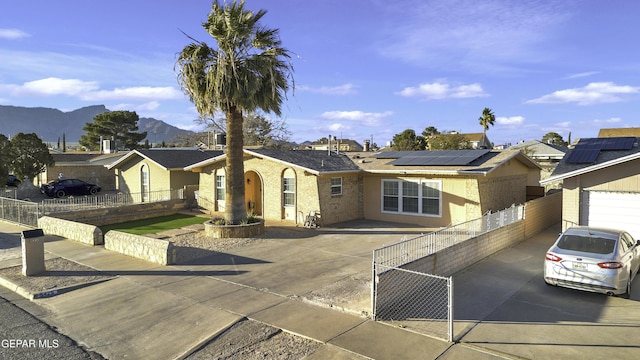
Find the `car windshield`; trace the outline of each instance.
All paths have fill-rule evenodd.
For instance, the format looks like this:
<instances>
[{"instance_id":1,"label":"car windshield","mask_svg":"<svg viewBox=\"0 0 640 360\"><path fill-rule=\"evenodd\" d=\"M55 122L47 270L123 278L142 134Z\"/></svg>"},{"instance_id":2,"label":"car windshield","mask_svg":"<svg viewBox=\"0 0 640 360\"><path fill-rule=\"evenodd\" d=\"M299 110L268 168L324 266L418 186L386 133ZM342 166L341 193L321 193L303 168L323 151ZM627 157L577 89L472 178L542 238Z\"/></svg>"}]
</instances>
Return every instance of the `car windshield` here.
<instances>
[{"instance_id":1,"label":"car windshield","mask_svg":"<svg viewBox=\"0 0 640 360\"><path fill-rule=\"evenodd\" d=\"M572 235L564 235L558 242L557 246L562 249L567 250L598 254L609 254L613 252L615 247L616 241L615 239L588 236Z\"/></svg>"}]
</instances>

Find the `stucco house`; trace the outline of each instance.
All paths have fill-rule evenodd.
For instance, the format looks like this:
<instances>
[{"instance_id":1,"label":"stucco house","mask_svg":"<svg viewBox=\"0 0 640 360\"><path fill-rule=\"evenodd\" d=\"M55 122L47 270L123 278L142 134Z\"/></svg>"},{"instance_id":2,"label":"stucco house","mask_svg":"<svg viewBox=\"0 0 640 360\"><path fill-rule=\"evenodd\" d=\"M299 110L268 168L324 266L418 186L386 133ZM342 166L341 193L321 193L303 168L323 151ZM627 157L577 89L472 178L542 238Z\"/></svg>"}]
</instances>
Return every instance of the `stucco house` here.
<instances>
[{"instance_id":1,"label":"stucco house","mask_svg":"<svg viewBox=\"0 0 640 360\"><path fill-rule=\"evenodd\" d=\"M640 211L640 149L637 136L627 137L591 138L583 138L578 141L574 148L569 150L550 177L541 181L542 185L553 182L561 182L563 191L562 229L577 225L585 225L624 229L636 238L640 239L640 223L637 218Z\"/></svg>"},{"instance_id":2,"label":"stucco house","mask_svg":"<svg viewBox=\"0 0 640 360\"><path fill-rule=\"evenodd\" d=\"M345 152L359 151L363 151L363 146L356 141L351 139L333 139L330 144L328 141L316 141L309 144L307 148L310 150L323 150L327 151L330 146L332 151Z\"/></svg>"},{"instance_id":3,"label":"stucco house","mask_svg":"<svg viewBox=\"0 0 640 360\"><path fill-rule=\"evenodd\" d=\"M525 154L540 164L542 168L541 179L543 180L551 176L551 175L568 150L568 148L566 147L545 143L538 140L530 140L532 141L522 142L512 146L512 149L522 150ZM547 191L557 188L556 183L547 183L544 189Z\"/></svg>"},{"instance_id":4,"label":"stucco house","mask_svg":"<svg viewBox=\"0 0 640 360\"><path fill-rule=\"evenodd\" d=\"M362 194L361 169L345 155L313 150L244 149L245 195L247 212L251 212L267 220L278 221L287 221L299 224L304 223L304 218L310 211L317 211L321 213L322 223L327 224L362 218L361 198ZM184 169L199 175L199 185L198 203L210 211L223 212L225 204L225 156L220 156L192 164Z\"/></svg>"},{"instance_id":5,"label":"stucco house","mask_svg":"<svg viewBox=\"0 0 640 360\"><path fill-rule=\"evenodd\" d=\"M540 166L518 150L486 150L403 151L395 151L375 153L360 153L353 159L363 172L363 197L362 206L365 219L397 222L421 225L427 227L441 227L464 222L479 218L487 212L501 210L515 204L520 204L526 202L528 188L537 187L540 179Z\"/></svg>"},{"instance_id":6,"label":"stucco house","mask_svg":"<svg viewBox=\"0 0 640 360\"><path fill-rule=\"evenodd\" d=\"M405 223L431 227L441 227L478 218L488 211L497 211L526 201L528 187L537 187L540 179L540 166L519 151L466 150L393 152L336 154L325 151L303 150L291 151L259 149L245 149L245 179L247 210L268 220L302 222L308 211L320 211L323 225L356 219L365 219ZM186 171L200 173L199 204L212 211L224 211L224 155L185 167Z\"/></svg>"},{"instance_id":7,"label":"stucco house","mask_svg":"<svg viewBox=\"0 0 640 360\"><path fill-rule=\"evenodd\" d=\"M466 134L460 134L463 135L470 143L472 148L475 149L491 149L492 145L486 134L482 133L470 133Z\"/></svg>"},{"instance_id":8,"label":"stucco house","mask_svg":"<svg viewBox=\"0 0 640 360\"><path fill-rule=\"evenodd\" d=\"M144 195L154 191L162 191L180 189L190 185L197 185L199 180L198 174L184 171L184 167L199 161L223 155L223 150L202 150L195 148L155 148L151 149L138 149L130 151L116 161L106 165L107 169L114 171L117 190L122 192L135 194L140 193Z\"/></svg>"},{"instance_id":9,"label":"stucco house","mask_svg":"<svg viewBox=\"0 0 640 360\"><path fill-rule=\"evenodd\" d=\"M122 153L109 154L89 153L85 152L79 153L74 153L66 152L64 153L51 153L55 165L46 167L45 171L39 174L33 183L40 185L56 179L60 177L71 178L76 178L99 185L104 191L114 190L116 185L113 171L104 166L117 160L126 154Z\"/></svg>"}]
</instances>

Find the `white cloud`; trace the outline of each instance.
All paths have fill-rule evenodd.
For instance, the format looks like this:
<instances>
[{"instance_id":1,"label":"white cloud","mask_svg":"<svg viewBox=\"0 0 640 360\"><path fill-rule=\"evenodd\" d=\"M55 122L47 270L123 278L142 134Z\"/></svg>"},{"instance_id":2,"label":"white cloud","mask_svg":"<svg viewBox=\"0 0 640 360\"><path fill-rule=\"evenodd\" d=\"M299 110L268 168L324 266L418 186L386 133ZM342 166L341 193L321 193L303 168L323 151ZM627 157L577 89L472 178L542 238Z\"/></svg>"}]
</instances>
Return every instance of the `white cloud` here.
<instances>
[{"instance_id":1,"label":"white cloud","mask_svg":"<svg viewBox=\"0 0 640 360\"><path fill-rule=\"evenodd\" d=\"M522 116L513 116L511 117L496 117L496 123L503 125L509 125L511 126L516 125L520 125L524 124L525 118Z\"/></svg>"},{"instance_id":2,"label":"white cloud","mask_svg":"<svg viewBox=\"0 0 640 360\"><path fill-rule=\"evenodd\" d=\"M12 40L17 39L25 38L30 36L29 34L21 30L17 29L4 28L0 28L0 38Z\"/></svg>"},{"instance_id":3,"label":"white cloud","mask_svg":"<svg viewBox=\"0 0 640 360\"><path fill-rule=\"evenodd\" d=\"M533 104L566 103L576 103L579 105L590 105L594 104L618 102L623 101L625 95L631 95L636 94L640 91L640 87L626 86L617 85L612 82L593 82L581 88L575 88L556 91L538 98L526 101L526 103Z\"/></svg>"},{"instance_id":4,"label":"white cloud","mask_svg":"<svg viewBox=\"0 0 640 360\"><path fill-rule=\"evenodd\" d=\"M589 72L585 72L567 75L564 79L573 79L587 77L598 74L600 72L595 71L591 71Z\"/></svg>"},{"instance_id":5,"label":"white cloud","mask_svg":"<svg viewBox=\"0 0 640 360\"><path fill-rule=\"evenodd\" d=\"M419 97L428 100L438 100L450 98L462 98L485 97L490 96L483 89L479 83L467 84L453 86L447 83L437 81L433 83L423 83L416 87L408 87L396 93L396 94L407 97Z\"/></svg>"},{"instance_id":6,"label":"white cloud","mask_svg":"<svg viewBox=\"0 0 640 360\"><path fill-rule=\"evenodd\" d=\"M10 85L9 87L13 93L34 95L39 96L52 96L56 95L79 96L85 93L97 90L99 87L97 83L92 81L84 81L77 79L63 79L50 77L48 78L26 82L22 86Z\"/></svg>"},{"instance_id":7,"label":"white cloud","mask_svg":"<svg viewBox=\"0 0 640 360\"><path fill-rule=\"evenodd\" d=\"M302 85L296 86L296 90L327 95L349 95L356 94L355 85L348 83L342 85L330 87L328 86L324 86L316 88L310 86Z\"/></svg>"},{"instance_id":8,"label":"white cloud","mask_svg":"<svg viewBox=\"0 0 640 360\"><path fill-rule=\"evenodd\" d=\"M99 101L119 99L166 99L179 99L183 97L183 94L178 90L172 87L130 87L126 88L118 88L111 90L104 90L89 92L82 95L80 99L90 101Z\"/></svg>"},{"instance_id":9,"label":"white cloud","mask_svg":"<svg viewBox=\"0 0 640 360\"><path fill-rule=\"evenodd\" d=\"M387 118L394 113L390 111L379 113L374 113L358 111L331 111L329 112L324 112L320 117L330 120L340 120L356 122L366 126L378 126L383 119Z\"/></svg>"}]
</instances>

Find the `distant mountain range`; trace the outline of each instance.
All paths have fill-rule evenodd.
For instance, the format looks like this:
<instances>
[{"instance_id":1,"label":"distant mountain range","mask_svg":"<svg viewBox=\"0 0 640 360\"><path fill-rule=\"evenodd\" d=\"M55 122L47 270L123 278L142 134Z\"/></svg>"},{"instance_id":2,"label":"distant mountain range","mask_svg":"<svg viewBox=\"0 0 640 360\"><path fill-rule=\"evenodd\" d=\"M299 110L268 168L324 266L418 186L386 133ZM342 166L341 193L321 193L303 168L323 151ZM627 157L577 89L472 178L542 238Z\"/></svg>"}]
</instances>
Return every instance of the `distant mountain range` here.
<instances>
[{"instance_id":1,"label":"distant mountain range","mask_svg":"<svg viewBox=\"0 0 640 360\"><path fill-rule=\"evenodd\" d=\"M93 105L68 112L64 112L57 109L40 107L32 108L13 106L0 105L0 133L10 138L17 133L36 133L46 142L55 142L64 136L67 143L77 143L84 133L83 128L87 122L92 122L96 115L109 111L104 105ZM149 143L173 142L178 135L186 135L193 134L193 131L184 130L168 124L163 121L151 118L139 118L138 127L140 132L147 131Z\"/></svg>"}]
</instances>

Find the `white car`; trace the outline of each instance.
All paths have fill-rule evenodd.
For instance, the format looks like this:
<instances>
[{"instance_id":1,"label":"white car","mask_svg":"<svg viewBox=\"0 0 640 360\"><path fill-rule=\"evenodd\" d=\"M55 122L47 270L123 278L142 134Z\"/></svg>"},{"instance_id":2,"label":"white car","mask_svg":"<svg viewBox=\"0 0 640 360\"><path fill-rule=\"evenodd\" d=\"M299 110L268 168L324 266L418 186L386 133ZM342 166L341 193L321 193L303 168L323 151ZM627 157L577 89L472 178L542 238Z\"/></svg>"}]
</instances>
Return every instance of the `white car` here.
<instances>
[{"instance_id":1,"label":"white car","mask_svg":"<svg viewBox=\"0 0 640 360\"><path fill-rule=\"evenodd\" d=\"M619 230L585 227L571 227L563 232L551 248L547 251L544 263L544 279L547 284L569 288L614 295L630 295L632 281L640 268L640 242L633 239L629 233Z\"/></svg>"}]
</instances>

